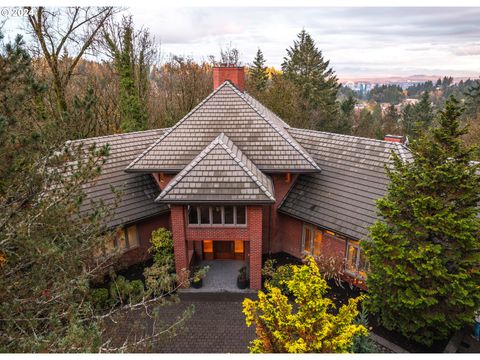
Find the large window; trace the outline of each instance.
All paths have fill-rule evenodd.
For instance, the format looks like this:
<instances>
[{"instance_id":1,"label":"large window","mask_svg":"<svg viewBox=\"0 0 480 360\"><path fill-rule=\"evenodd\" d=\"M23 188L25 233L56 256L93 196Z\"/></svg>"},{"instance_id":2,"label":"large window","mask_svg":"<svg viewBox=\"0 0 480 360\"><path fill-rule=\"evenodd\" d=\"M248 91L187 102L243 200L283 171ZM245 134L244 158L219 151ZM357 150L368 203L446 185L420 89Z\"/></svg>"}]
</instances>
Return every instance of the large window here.
<instances>
[{"instance_id":1,"label":"large window","mask_svg":"<svg viewBox=\"0 0 480 360\"><path fill-rule=\"evenodd\" d=\"M305 224L303 225L302 242L302 252L307 253L305 254L310 255L319 256L321 253L321 249L323 238L323 231L311 225Z\"/></svg>"},{"instance_id":2,"label":"large window","mask_svg":"<svg viewBox=\"0 0 480 360\"><path fill-rule=\"evenodd\" d=\"M369 269L369 265L362 250L361 249L358 241L348 240L347 245L346 270L348 273L365 278Z\"/></svg>"},{"instance_id":3,"label":"large window","mask_svg":"<svg viewBox=\"0 0 480 360\"><path fill-rule=\"evenodd\" d=\"M229 225L242 226L246 225L246 206L188 206L188 221L189 225L208 226L220 226Z\"/></svg>"},{"instance_id":4,"label":"large window","mask_svg":"<svg viewBox=\"0 0 480 360\"><path fill-rule=\"evenodd\" d=\"M123 252L133 249L139 246L139 240L137 227L136 225L133 225L120 229L110 238L106 242L104 248L98 251L97 255L107 254L112 252L116 250Z\"/></svg>"}]
</instances>

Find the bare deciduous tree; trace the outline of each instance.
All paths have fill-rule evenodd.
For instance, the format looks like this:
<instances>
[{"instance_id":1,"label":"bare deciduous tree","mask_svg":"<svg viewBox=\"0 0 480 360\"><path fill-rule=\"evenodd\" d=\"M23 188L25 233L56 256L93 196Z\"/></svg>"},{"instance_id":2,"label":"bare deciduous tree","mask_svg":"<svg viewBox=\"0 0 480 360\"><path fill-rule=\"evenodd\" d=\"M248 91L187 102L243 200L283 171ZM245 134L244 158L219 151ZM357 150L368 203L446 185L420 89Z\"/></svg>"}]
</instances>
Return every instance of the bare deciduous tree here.
<instances>
[{"instance_id":1,"label":"bare deciduous tree","mask_svg":"<svg viewBox=\"0 0 480 360\"><path fill-rule=\"evenodd\" d=\"M66 112L68 108L66 93L67 87L81 58L90 50L100 33L107 20L117 11L112 7L73 7L48 9L44 7L30 8L30 14L28 18L31 33L37 41L38 54L45 58L52 75L53 88L57 97L58 107L61 112Z\"/></svg>"}]
</instances>

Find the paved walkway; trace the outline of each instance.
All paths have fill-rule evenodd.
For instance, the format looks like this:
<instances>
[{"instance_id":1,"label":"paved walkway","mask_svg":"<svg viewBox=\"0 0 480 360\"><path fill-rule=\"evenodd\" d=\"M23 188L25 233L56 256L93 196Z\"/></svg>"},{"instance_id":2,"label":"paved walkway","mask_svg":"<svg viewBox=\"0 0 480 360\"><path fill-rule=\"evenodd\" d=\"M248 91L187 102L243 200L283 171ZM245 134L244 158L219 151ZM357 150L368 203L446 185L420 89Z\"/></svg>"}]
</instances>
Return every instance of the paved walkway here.
<instances>
[{"instance_id":1,"label":"paved walkway","mask_svg":"<svg viewBox=\"0 0 480 360\"><path fill-rule=\"evenodd\" d=\"M182 289L181 292L189 293L190 292L206 292L210 293L217 292L234 292L247 293L252 292L248 289L239 289L237 286L237 279L240 268L247 265L244 261L236 260L213 260L211 261L204 261L200 262L199 266L209 266L209 269L203 281L203 286L199 289L192 288L186 289Z\"/></svg>"},{"instance_id":2,"label":"paved walkway","mask_svg":"<svg viewBox=\"0 0 480 360\"><path fill-rule=\"evenodd\" d=\"M183 310L192 305L195 307L195 311L191 318L187 320L186 324L173 336L169 336L163 340L158 342L153 348L153 352L174 353L248 353L248 343L255 338L255 331L253 327L248 328L245 323L245 318L242 312L242 306L240 301L187 301L183 300L178 304L164 309L172 314L172 316L179 315Z\"/></svg>"}]
</instances>

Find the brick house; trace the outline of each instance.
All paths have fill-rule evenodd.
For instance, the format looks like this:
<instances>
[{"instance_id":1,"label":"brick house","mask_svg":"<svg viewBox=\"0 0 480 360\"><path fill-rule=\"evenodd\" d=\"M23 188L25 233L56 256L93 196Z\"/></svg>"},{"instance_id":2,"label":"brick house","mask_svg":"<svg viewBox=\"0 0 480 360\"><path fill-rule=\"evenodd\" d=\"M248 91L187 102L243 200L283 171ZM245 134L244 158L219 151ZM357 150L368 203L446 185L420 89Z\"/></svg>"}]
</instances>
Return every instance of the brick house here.
<instances>
[{"instance_id":1,"label":"brick house","mask_svg":"<svg viewBox=\"0 0 480 360\"><path fill-rule=\"evenodd\" d=\"M410 156L406 147L394 137L385 141L293 128L244 91L244 69L240 67L217 67L213 69L214 91L188 114L171 128L113 135L75 141L99 146L109 143L111 153L101 175L86 188L87 196L111 204L114 200L111 185L121 190L123 195L108 226L122 229L110 246L123 248L122 261L127 265L147 260L150 235L155 228L166 227L173 232L176 271L190 267L194 260L239 259L248 263L251 289L261 288L262 254L284 252L299 258L305 253L337 259L351 279L365 276L366 264L358 242L367 235L367 228L377 219L375 200L385 194L388 181L383 167L390 162L391 150L405 159Z\"/></svg>"}]
</instances>

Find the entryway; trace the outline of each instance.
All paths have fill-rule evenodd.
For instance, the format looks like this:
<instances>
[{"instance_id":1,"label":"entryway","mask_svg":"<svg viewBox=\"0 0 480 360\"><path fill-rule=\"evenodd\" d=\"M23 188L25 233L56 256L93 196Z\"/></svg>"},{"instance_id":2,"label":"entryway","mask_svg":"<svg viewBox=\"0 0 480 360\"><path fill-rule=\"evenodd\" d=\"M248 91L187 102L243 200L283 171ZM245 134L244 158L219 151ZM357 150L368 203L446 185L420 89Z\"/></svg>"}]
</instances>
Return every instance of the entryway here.
<instances>
[{"instance_id":1,"label":"entryway","mask_svg":"<svg viewBox=\"0 0 480 360\"><path fill-rule=\"evenodd\" d=\"M244 242L240 240L232 241L221 241L203 240L203 259L207 261L212 260L244 260L244 255L245 251L244 246Z\"/></svg>"},{"instance_id":2,"label":"entryway","mask_svg":"<svg viewBox=\"0 0 480 360\"><path fill-rule=\"evenodd\" d=\"M219 292L253 292L249 289L239 289L237 286L237 279L240 269L244 266L248 266L246 262L237 260L213 260L209 261L202 261L197 265L201 267L209 265L209 270L203 280L203 284L201 288L197 289L194 288L182 289L181 292L204 292L208 293Z\"/></svg>"}]
</instances>

